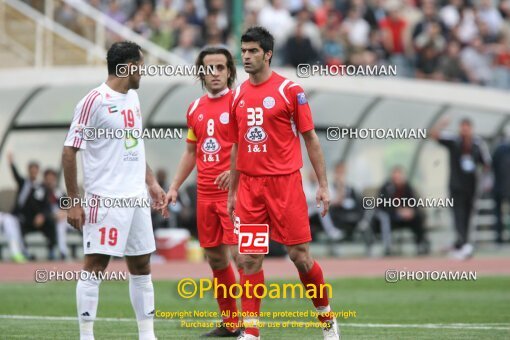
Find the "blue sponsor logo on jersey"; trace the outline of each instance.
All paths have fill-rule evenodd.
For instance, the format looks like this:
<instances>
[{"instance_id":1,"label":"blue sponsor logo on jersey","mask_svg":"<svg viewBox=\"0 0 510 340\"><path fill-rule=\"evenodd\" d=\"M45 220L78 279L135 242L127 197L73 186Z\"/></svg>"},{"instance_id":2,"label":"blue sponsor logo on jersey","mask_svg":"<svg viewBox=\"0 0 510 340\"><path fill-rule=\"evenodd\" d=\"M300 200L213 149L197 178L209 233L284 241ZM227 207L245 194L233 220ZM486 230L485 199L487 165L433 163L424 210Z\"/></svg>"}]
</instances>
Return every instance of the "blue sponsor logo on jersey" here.
<instances>
[{"instance_id":1,"label":"blue sponsor logo on jersey","mask_svg":"<svg viewBox=\"0 0 510 340\"><path fill-rule=\"evenodd\" d=\"M302 105L307 103L307 100L304 92L302 92L297 94L298 104Z\"/></svg>"}]
</instances>

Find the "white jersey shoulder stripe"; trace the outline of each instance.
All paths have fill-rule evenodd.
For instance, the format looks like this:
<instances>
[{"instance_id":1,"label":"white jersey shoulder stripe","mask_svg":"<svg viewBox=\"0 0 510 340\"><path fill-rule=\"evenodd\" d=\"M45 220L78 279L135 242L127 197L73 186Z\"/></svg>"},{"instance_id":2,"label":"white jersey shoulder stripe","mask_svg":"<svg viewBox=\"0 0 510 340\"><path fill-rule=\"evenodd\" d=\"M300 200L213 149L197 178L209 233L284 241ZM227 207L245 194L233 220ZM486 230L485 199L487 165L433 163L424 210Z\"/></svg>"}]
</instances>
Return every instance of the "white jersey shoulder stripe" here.
<instances>
[{"instance_id":1,"label":"white jersey shoulder stripe","mask_svg":"<svg viewBox=\"0 0 510 340\"><path fill-rule=\"evenodd\" d=\"M233 102L235 102L235 101L238 97L240 93L241 85L237 86L237 87L234 94Z\"/></svg>"},{"instance_id":2,"label":"white jersey shoulder stripe","mask_svg":"<svg viewBox=\"0 0 510 340\"><path fill-rule=\"evenodd\" d=\"M284 99L287 104L291 104L290 103L285 94L284 91L285 86L291 82L289 79L285 79L279 87L279 92Z\"/></svg>"},{"instance_id":3,"label":"white jersey shoulder stripe","mask_svg":"<svg viewBox=\"0 0 510 340\"><path fill-rule=\"evenodd\" d=\"M189 114L187 115L192 115L192 114L197 107L200 101L200 98L199 98L197 99L196 99L193 105L190 110Z\"/></svg>"}]
</instances>

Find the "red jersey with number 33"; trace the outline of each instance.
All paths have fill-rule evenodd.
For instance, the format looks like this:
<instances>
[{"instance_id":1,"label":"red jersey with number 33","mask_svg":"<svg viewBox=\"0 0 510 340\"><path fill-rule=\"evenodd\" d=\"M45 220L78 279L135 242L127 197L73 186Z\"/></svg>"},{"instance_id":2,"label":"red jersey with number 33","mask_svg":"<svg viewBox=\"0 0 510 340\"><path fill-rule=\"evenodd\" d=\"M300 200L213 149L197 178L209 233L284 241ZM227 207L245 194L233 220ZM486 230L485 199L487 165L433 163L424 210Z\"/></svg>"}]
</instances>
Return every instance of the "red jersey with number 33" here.
<instances>
[{"instance_id":1,"label":"red jersey with number 33","mask_svg":"<svg viewBox=\"0 0 510 340\"><path fill-rule=\"evenodd\" d=\"M214 181L221 173L230 169L230 155L232 143L228 141L229 107L232 96L232 91L227 88L215 97L210 97L209 93L194 101L190 106L187 113L187 121L188 131L187 142L196 144L196 160L198 173L197 180L197 192L199 200L225 200L228 194L228 190L220 190Z\"/></svg>"},{"instance_id":2,"label":"red jersey with number 33","mask_svg":"<svg viewBox=\"0 0 510 340\"><path fill-rule=\"evenodd\" d=\"M304 91L301 86L281 76L273 71L269 79L263 83L253 86L248 79L235 90L230 111L229 136L230 141L238 144L237 170L251 176L283 175L293 173L303 166L299 135L314 128L311 112Z\"/></svg>"}]
</instances>

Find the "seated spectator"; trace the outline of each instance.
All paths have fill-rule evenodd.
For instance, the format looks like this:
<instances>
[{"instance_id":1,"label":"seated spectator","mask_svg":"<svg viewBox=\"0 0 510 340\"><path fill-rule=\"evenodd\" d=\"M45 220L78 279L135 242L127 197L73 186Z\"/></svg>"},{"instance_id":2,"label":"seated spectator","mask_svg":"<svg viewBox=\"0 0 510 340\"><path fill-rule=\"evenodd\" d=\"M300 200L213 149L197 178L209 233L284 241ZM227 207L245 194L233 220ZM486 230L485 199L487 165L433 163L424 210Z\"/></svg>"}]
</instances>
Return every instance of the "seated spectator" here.
<instances>
[{"instance_id":1,"label":"seated spectator","mask_svg":"<svg viewBox=\"0 0 510 340\"><path fill-rule=\"evenodd\" d=\"M172 43L173 36L170 27L162 24L160 19L158 15L155 13L151 15L149 23L150 35L150 40L156 44L167 50L172 46L173 42Z\"/></svg>"},{"instance_id":2,"label":"seated spectator","mask_svg":"<svg viewBox=\"0 0 510 340\"><path fill-rule=\"evenodd\" d=\"M109 17L117 22L122 24L123 23L127 20L127 16L125 12L121 9L117 0L110 0L106 14Z\"/></svg>"},{"instance_id":3,"label":"seated spectator","mask_svg":"<svg viewBox=\"0 0 510 340\"><path fill-rule=\"evenodd\" d=\"M461 63L460 56L460 45L458 41L452 40L447 44L446 54L441 57L439 68L439 72L441 73L445 80L455 82L463 82L467 81L466 73Z\"/></svg>"},{"instance_id":4,"label":"seated spectator","mask_svg":"<svg viewBox=\"0 0 510 340\"><path fill-rule=\"evenodd\" d=\"M331 218L335 226L343 232L345 236L345 240L349 241L353 239L353 233L360 221L362 220L364 213L359 195L356 192L353 187L352 187L346 183L346 167L344 162L339 162L335 167L333 185L331 193L330 210Z\"/></svg>"},{"instance_id":5,"label":"seated spectator","mask_svg":"<svg viewBox=\"0 0 510 340\"><path fill-rule=\"evenodd\" d=\"M17 218L21 227L23 237L28 233L36 231L41 231L47 239L48 257L51 260L55 258L54 253L54 247L56 243L56 231L55 222L51 210L51 206L43 186L36 182L39 172L39 165L35 162L30 162L28 168L29 177L25 178L20 175L14 163L12 154L8 154L8 159L12 173L18 186L18 191L15 204L13 211L13 215ZM28 254L24 254L27 258L31 258Z\"/></svg>"},{"instance_id":6,"label":"seated spectator","mask_svg":"<svg viewBox=\"0 0 510 340\"><path fill-rule=\"evenodd\" d=\"M480 0L479 5L477 8L477 15L480 21L485 23L488 27L489 33L496 36L500 34L503 23L503 19L500 12L498 10L494 5L492 0Z\"/></svg>"},{"instance_id":7,"label":"seated spectator","mask_svg":"<svg viewBox=\"0 0 510 340\"><path fill-rule=\"evenodd\" d=\"M335 8L335 0L324 0L322 6L317 7L314 12L314 20L318 27L321 28L325 26L332 16L340 22L342 18L342 13Z\"/></svg>"},{"instance_id":8,"label":"seated spectator","mask_svg":"<svg viewBox=\"0 0 510 340\"><path fill-rule=\"evenodd\" d=\"M439 71L440 63L440 56L446 45L446 39L441 34L441 29L438 23L431 22L427 27L427 29L422 31L415 39L415 45L417 49L416 72L416 78L431 79L441 80L442 76Z\"/></svg>"},{"instance_id":9,"label":"seated spectator","mask_svg":"<svg viewBox=\"0 0 510 340\"><path fill-rule=\"evenodd\" d=\"M145 12L139 9L140 10L137 10L132 19L127 22L126 25L128 27L136 33L140 34L141 35L145 38L149 38L151 32Z\"/></svg>"},{"instance_id":10,"label":"seated spectator","mask_svg":"<svg viewBox=\"0 0 510 340\"><path fill-rule=\"evenodd\" d=\"M455 38L463 44L467 44L475 38L478 34L478 28L476 23L476 19L474 10L470 6L465 6L461 11L460 22L457 26L453 28L452 32Z\"/></svg>"},{"instance_id":11,"label":"seated spectator","mask_svg":"<svg viewBox=\"0 0 510 340\"><path fill-rule=\"evenodd\" d=\"M307 201L311 232L315 235L323 230L327 235L331 241L337 241L342 239L344 234L334 224L329 213L322 217L321 218L320 211L317 207L316 198L316 194L318 187L318 180L315 172L312 168L308 173L303 182L303 188ZM333 188L331 186L328 191L332 192Z\"/></svg>"},{"instance_id":12,"label":"seated spectator","mask_svg":"<svg viewBox=\"0 0 510 340\"><path fill-rule=\"evenodd\" d=\"M195 41L196 35L195 30L192 26L188 26L184 28L180 34L177 47L176 47L171 51L181 58L190 65L194 64L197 54L198 56L199 50L195 45Z\"/></svg>"},{"instance_id":13,"label":"seated spectator","mask_svg":"<svg viewBox=\"0 0 510 340\"><path fill-rule=\"evenodd\" d=\"M304 35L303 28L303 24L299 23L296 27L295 33L288 39L285 48L285 64L289 65L296 68L300 64L306 63L307 64L313 64L318 62L318 52L314 48L309 38Z\"/></svg>"},{"instance_id":14,"label":"seated spectator","mask_svg":"<svg viewBox=\"0 0 510 340\"><path fill-rule=\"evenodd\" d=\"M171 23L175 18L177 15L177 11L173 8L172 4L173 0L160 0L162 1L158 1L158 4L156 8L156 13L160 19L163 26L167 26L170 27Z\"/></svg>"},{"instance_id":15,"label":"seated spectator","mask_svg":"<svg viewBox=\"0 0 510 340\"><path fill-rule=\"evenodd\" d=\"M345 60L345 50L340 37L338 30L333 27L331 28L326 28L324 38L322 51L321 56L324 61L326 65L341 65Z\"/></svg>"},{"instance_id":16,"label":"seated spectator","mask_svg":"<svg viewBox=\"0 0 510 340\"><path fill-rule=\"evenodd\" d=\"M430 43L421 49L417 56L416 63L416 78L420 79L443 80L443 76L440 71L440 52L435 48L433 44Z\"/></svg>"},{"instance_id":17,"label":"seated spectator","mask_svg":"<svg viewBox=\"0 0 510 340\"><path fill-rule=\"evenodd\" d=\"M379 226L383 241L386 255L391 255L392 236L391 235L392 230L405 227L410 228L414 234L418 255L428 254L429 250L429 245L426 239L424 224L424 217L422 213L418 208L406 207L398 207L384 206L376 209L373 221ZM403 199L418 198L412 187L407 181L405 177L404 171L400 166L396 166L392 171L390 180L384 184L380 190L378 197L385 199Z\"/></svg>"},{"instance_id":18,"label":"seated spectator","mask_svg":"<svg viewBox=\"0 0 510 340\"><path fill-rule=\"evenodd\" d=\"M406 43L406 28L408 24L401 15L401 3L396 0L392 0L387 3L385 7L387 14L387 16L378 23L381 31L382 41L384 47L389 57L389 63L396 66L398 75L401 76L410 76L412 73L410 69L411 68L410 61L405 54L406 50L405 41Z\"/></svg>"},{"instance_id":19,"label":"seated spectator","mask_svg":"<svg viewBox=\"0 0 510 340\"><path fill-rule=\"evenodd\" d=\"M300 25L302 30L303 36L309 38L312 45L316 51L320 51L322 47L322 38L320 29L317 26L311 19L311 14L307 9L303 9L296 13L296 20L293 26L294 35L298 25Z\"/></svg>"},{"instance_id":20,"label":"seated spectator","mask_svg":"<svg viewBox=\"0 0 510 340\"><path fill-rule=\"evenodd\" d=\"M341 28L349 47L349 50L352 52L363 50L368 46L369 40L370 27L368 23L361 17L360 11L356 8L351 8L348 13L347 17L343 22Z\"/></svg>"},{"instance_id":21,"label":"seated spectator","mask_svg":"<svg viewBox=\"0 0 510 340\"><path fill-rule=\"evenodd\" d=\"M283 47L289 35L291 34L294 23L289 11L284 6L283 0L270 0L268 4L261 9L258 15L258 24L264 27L274 36L275 40L274 48L275 52L272 59L272 65L280 65L283 61L279 52Z\"/></svg>"},{"instance_id":22,"label":"seated spectator","mask_svg":"<svg viewBox=\"0 0 510 340\"><path fill-rule=\"evenodd\" d=\"M185 0L183 8L181 12L186 18L186 22L191 25L200 26L203 24L203 17L199 16L195 2L192 0Z\"/></svg>"},{"instance_id":23,"label":"seated spectator","mask_svg":"<svg viewBox=\"0 0 510 340\"><path fill-rule=\"evenodd\" d=\"M463 5L463 0L449 0L448 4L442 7L439 11L439 16L443 24L450 30L454 29L459 23L461 18L461 13Z\"/></svg>"},{"instance_id":24,"label":"seated spectator","mask_svg":"<svg viewBox=\"0 0 510 340\"><path fill-rule=\"evenodd\" d=\"M464 70L466 70L469 82L481 85L485 85L488 84L492 77L491 63L492 61L490 56L486 54L485 48L480 37L476 36L473 40L470 45L463 49L460 56L462 66Z\"/></svg>"}]
</instances>

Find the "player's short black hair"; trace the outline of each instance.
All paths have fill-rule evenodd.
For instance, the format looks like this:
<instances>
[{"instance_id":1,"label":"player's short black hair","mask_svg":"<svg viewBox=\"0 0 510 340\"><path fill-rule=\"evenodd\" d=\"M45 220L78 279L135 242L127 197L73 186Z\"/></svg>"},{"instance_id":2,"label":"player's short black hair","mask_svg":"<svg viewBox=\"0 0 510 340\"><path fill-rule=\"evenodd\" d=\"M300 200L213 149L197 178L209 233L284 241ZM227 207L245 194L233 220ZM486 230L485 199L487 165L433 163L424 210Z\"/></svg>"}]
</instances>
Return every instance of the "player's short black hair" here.
<instances>
[{"instance_id":1,"label":"player's short black hair","mask_svg":"<svg viewBox=\"0 0 510 340\"><path fill-rule=\"evenodd\" d=\"M230 72L230 76L227 81L227 87L232 88L236 79L236 69L233 56L227 48L222 46L205 46L200 52L196 59L195 64L198 70L199 67L204 65L204 60L205 56L209 55L218 54L223 54L226 58L227 62L226 66ZM201 81L203 87L205 87L205 83L204 76L200 73L199 78Z\"/></svg>"},{"instance_id":2,"label":"player's short black hair","mask_svg":"<svg viewBox=\"0 0 510 340\"><path fill-rule=\"evenodd\" d=\"M257 42L265 53L269 51L273 51L274 47L274 38L272 34L268 30L263 27L259 26L255 26L247 29L245 33L241 37L241 42ZM270 64L272 57L269 61Z\"/></svg>"},{"instance_id":3,"label":"player's short black hair","mask_svg":"<svg viewBox=\"0 0 510 340\"><path fill-rule=\"evenodd\" d=\"M122 64L126 64L130 62L136 62L141 59L140 54L141 49L139 45L133 42L129 41L123 41L112 44L107 53L107 58L108 74L111 75L116 74L117 65Z\"/></svg>"}]
</instances>

